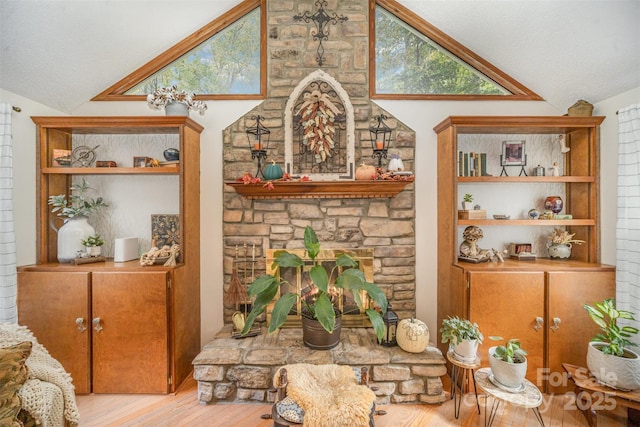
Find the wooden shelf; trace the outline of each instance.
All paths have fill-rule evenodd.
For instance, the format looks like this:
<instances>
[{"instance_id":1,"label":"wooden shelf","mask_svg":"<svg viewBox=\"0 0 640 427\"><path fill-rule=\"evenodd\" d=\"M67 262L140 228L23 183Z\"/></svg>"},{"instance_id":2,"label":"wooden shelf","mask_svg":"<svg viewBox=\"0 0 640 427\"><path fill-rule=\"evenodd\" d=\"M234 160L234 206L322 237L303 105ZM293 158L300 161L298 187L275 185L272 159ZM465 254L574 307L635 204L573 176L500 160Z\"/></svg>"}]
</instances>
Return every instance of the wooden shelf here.
<instances>
[{"instance_id":1,"label":"wooden shelf","mask_svg":"<svg viewBox=\"0 0 640 427\"><path fill-rule=\"evenodd\" d=\"M275 182L273 191L266 188L264 183L250 184L235 181L225 182L239 194L248 199L273 199L296 198L387 198L394 197L414 181L403 181L382 180L378 181L315 181Z\"/></svg>"},{"instance_id":2,"label":"wooden shelf","mask_svg":"<svg viewBox=\"0 0 640 427\"><path fill-rule=\"evenodd\" d=\"M144 168L140 167L136 168L130 167L110 167L98 168L94 167L80 168L75 167L71 168L67 167L50 167L41 169L43 174L76 175L135 175L139 174L143 175L147 174L152 175L164 175L179 174L180 168L178 167L152 167Z\"/></svg>"},{"instance_id":3,"label":"wooden shelf","mask_svg":"<svg viewBox=\"0 0 640 427\"><path fill-rule=\"evenodd\" d=\"M456 180L460 183L491 183L489 182L503 183L510 182L525 183L591 183L595 182L595 176L514 176L484 176L480 177L466 176L458 176Z\"/></svg>"},{"instance_id":4,"label":"wooden shelf","mask_svg":"<svg viewBox=\"0 0 640 427\"><path fill-rule=\"evenodd\" d=\"M472 225L481 226L479 225L488 226L595 226L596 222L595 219L583 219L561 220L540 220L520 219L506 220L484 219L471 219L469 220L458 220L458 226L465 226Z\"/></svg>"}]
</instances>

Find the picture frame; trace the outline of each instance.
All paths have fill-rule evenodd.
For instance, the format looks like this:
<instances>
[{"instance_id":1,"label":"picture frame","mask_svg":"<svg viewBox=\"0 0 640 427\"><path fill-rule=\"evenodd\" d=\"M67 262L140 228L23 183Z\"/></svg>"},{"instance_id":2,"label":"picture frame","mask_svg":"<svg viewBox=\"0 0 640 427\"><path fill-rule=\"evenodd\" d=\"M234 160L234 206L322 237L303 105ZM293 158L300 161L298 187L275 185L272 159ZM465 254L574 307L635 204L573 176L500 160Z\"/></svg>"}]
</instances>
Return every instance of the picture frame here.
<instances>
[{"instance_id":1,"label":"picture frame","mask_svg":"<svg viewBox=\"0 0 640 427\"><path fill-rule=\"evenodd\" d=\"M522 166L526 165L525 140L508 140L503 142L502 149L502 166Z\"/></svg>"},{"instance_id":2,"label":"picture frame","mask_svg":"<svg viewBox=\"0 0 640 427\"><path fill-rule=\"evenodd\" d=\"M149 162L154 159L149 158L151 157L141 156L137 156L133 157L133 167L135 168L144 167L148 167L150 166Z\"/></svg>"}]
</instances>

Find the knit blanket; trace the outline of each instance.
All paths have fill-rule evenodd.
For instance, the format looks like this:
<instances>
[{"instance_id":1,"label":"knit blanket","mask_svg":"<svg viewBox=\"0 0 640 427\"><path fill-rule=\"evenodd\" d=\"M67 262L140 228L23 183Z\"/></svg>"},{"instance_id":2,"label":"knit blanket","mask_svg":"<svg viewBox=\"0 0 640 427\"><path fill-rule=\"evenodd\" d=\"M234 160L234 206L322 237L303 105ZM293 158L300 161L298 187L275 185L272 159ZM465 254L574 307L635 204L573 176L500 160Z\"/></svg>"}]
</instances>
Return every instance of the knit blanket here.
<instances>
[{"instance_id":1,"label":"knit blanket","mask_svg":"<svg viewBox=\"0 0 640 427\"><path fill-rule=\"evenodd\" d=\"M352 367L332 364L326 365L292 364L286 366L288 383L286 388L287 396L296 402L304 411L304 427L311 427L365 427L369 426L369 422L372 405L375 400L375 394L366 385L358 385ZM279 369L274 376L274 386L280 387Z\"/></svg>"},{"instance_id":2,"label":"knit blanket","mask_svg":"<svg viewBox=\"0 0 640 427\"><path fill-rule=\"evenodd\" d=\"M11 323L0 323L0 347L10 346L26 341L31 341L33 345L31 353L26 362L29 372L29 378L23 385L18 393L22 401L22 408L31 414L37 424L46 427L57 427L66 425L71 426L77 426L79 419L79 413L76 403L74 389L71 376L67 373L59 362L50 355L44 346L40 344L30 330L26 327Z\"/></svg>"}]
</instances>

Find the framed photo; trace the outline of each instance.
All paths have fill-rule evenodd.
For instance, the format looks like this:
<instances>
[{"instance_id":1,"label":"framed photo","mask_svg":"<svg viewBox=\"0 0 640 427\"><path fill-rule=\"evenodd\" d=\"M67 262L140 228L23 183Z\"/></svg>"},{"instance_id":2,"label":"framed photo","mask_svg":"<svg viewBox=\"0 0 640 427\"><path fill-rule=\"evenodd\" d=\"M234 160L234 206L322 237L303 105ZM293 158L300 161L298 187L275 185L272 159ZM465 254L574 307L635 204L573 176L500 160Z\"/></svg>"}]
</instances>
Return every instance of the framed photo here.
<instances>
[{"instance_id":1,"label":"framed photo","mask_svg":"<svg viewBox=\"0 0 640 427\"><path fill-rule=\"evenodd\" d=\"M149 163L152 159L148 157L143 157L135 156L137 157L133 157L133 166L134 168L141 167L146 167L150 166Z\"/></svg>"},{"instance_id":2,"label":"framed photo","mask_svg":"<svg viewBox=\"0 0 640 427\"><path fill-rule=\"evenodd\" d=\"M520 141L503 141L502 158L502 166L516 165L517 166L522 165L522 166L526 165L525 143L524 139Z\"/></svg>"}]
</instances>

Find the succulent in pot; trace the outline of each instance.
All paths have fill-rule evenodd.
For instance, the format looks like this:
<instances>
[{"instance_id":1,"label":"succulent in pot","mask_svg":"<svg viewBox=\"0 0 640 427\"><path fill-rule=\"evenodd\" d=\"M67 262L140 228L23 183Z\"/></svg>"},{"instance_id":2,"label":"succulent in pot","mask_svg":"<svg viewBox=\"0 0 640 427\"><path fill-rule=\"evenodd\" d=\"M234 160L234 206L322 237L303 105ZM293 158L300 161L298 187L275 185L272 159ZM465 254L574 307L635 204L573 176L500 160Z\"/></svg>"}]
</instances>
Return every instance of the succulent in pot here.
<instances>
[{"instance_id":1,"label":"succulent in pot","mask_svg":"<svg viewBox=\"0 0 640 427\"><path fill-rule=\"evenodd\" d=\"M587 354L587 365L591 373L601 382L611 387L623 390L634 390L640 388L640 355L627 347L638 345L629 339L639 332L638 328L630 325L619 325L618 321L622 319L628 322L635 321L633 313L629 311L617 309L614 297L596 303L592 306L585 304L584 307L590 317L600 328L601 332L594 337L588 345Z\"/></svg>"},{"instance_id":2,"label":"succulent in pot","mask_svg":"<svg viewBox=\"0 0 640 427\"><path fill-rule=\"evenodd\" d=\"M442 343L449 343L454 353L455 357L463 361L474 361L477 356L478 347L482 342L484 338L477 324L465 319L450 316L443 320L440 330Z\"/></svg>"},{"instance_id":3,"label":"succulent in pot","mask_svg":"<svg viewBox=\"0 0 640 427\"><path fill-rule=\"evenodd\" d=\"M95 234L87 237L87 238L81 240L82 245L85 246L87 254L90 256L99 256L101 253L101 247L105 242L99 234Z\"/></svg>"},{"instance_id":4,"label":"succulent in pot","mask_svg":"<svg viewBox=\"0 0 640 427\"><path fill-rule=\"evenodd\" d=\"M489 361L493 377L498 384L509 389L521 389L527 372L527 358L526 360L527 351L522 349L520 340L516 338L511 338L502 345L494 346L489 349ZM501 341L505 339L499 336L489 336L491 340Z\"/></svg>"},{"instance_id":5,"label":"succulent in pot","mask_svg":"<svg viewBox=\"0 0 640 427\"><path fill-rule=\"evenodd\" d=\"M255 279L248 289L249 298L255 298L251 312L247 316L242 334L248 333L257 317L264 311L274 298L277 298L271 315L268 331L272 333L284 324L289 313L299 299L302 303L302 319L308 318L318 321L321 328L329 334L333 333L337 323L335 318L340 315L332 300L332 288L340 288L351 293L355 302L368 316L379 340L384 336L384 324L381 315L387 311L387 299L382 290L375 284L367 281L356 260L346 253L340 254L336 259L335 266L329 271L316 259L320 251L320 245L316 232L308 225L304 231L304 245L307 255L314 263L309 272L309 277L317 291L306 297L294 292L279 294L282 285L289 282L271 274L265 274ZM283 250L275 252L274 269L276 273L280 268L291 267L298 268L304 266L304 260L297 255ZM376 303L380 311L370 307L363 307L361 292L366 293L372 301Z\"/></svg>"}]
</instances>

